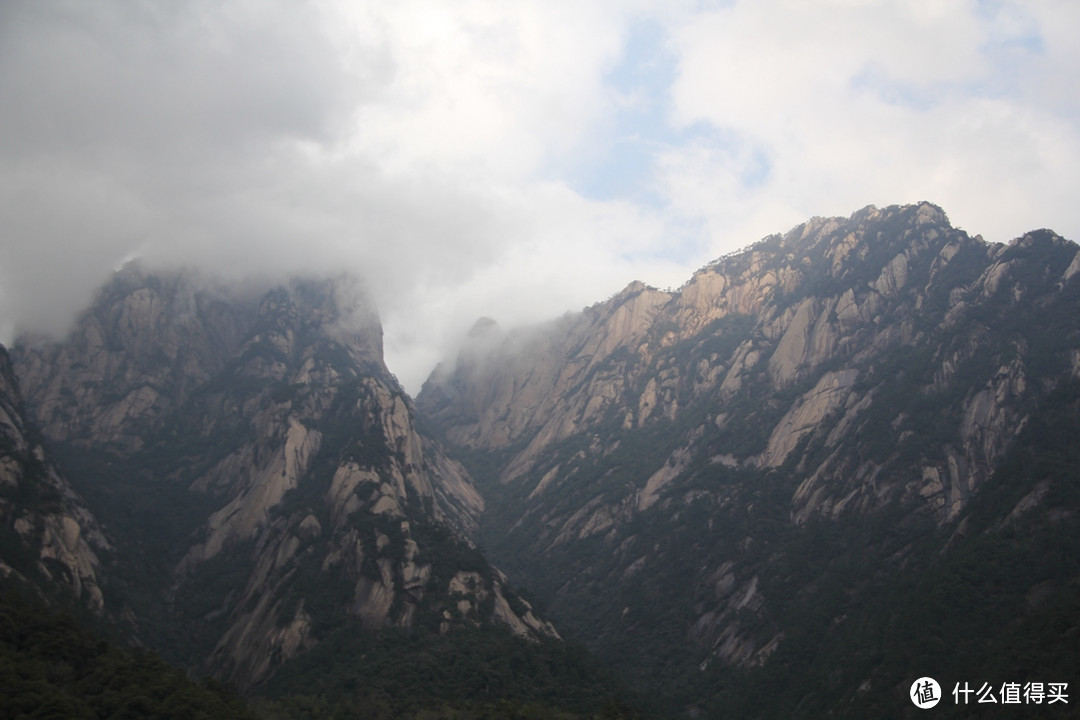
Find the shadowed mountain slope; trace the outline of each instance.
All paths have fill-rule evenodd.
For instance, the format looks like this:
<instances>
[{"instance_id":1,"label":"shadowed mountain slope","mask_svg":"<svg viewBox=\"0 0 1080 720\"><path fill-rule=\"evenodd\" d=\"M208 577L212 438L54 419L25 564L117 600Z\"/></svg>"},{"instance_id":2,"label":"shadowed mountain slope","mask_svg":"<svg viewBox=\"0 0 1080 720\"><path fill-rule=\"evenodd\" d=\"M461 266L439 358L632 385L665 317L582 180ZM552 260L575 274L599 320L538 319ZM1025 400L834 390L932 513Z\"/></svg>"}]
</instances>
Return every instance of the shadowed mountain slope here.
<instances>
[{"instance_id":1,"label":"shadowed mountain slope","mask_svg":"<svg viewBox=\"0 0 1080 720\"><path fill-rule=\"evenodd\" d=\"M105 611L99 576L103 559L111 553L112 545L83 500L47 455L33 423L28 420L23 400L6 349L0 346L0 576L31 587L48 597L59 596L100 616Z\"/></svg>"}]
</instances>

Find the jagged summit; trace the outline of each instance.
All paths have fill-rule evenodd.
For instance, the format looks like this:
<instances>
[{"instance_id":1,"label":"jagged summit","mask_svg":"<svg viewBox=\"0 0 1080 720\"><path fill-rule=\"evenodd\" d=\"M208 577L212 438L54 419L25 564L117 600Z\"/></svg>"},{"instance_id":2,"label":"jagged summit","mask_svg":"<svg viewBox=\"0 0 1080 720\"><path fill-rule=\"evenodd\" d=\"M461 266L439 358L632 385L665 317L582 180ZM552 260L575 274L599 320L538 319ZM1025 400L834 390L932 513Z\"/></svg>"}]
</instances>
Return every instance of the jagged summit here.
<instances>
[{"instance_id":1,"label":"jagged summit","mask_svg":"<svg viewBox=\"0 0 1080 720\"><path fill-rule=\"evenodd\" d=\"M734 318L758 318L767 339L778 343L769 356L768 368L777 386L788 384L830 355L844 333L843 326L872 321L886 305L898 301L914 267L927 272L933 263L943 267L962 246L975 252L992 253L993 248L949 226L943 210L927 203L912 206L895 206L880 210L870 205L847 218L817 218L706 265L675 293L662 292L636 281L614 297L551 325L548 332L541 327L509 332L502 348L479 358L473 350L459 358L452 373L434 374L417 400L437 417L448 418L449 407L434 408L428 399L440 386L444 392L470 385L469 368L482 362L522 376L507 384L522 389L533 400L520 404L505 393L493 393L499 405L489 411L496 427L515 428L508 433L501 430L491 436L502 444L534 428L525 415L544 421L552 438L574 431L580 421L610 404L614 397L595 396L575 421L562 421L561 430L553 427L564 412L548 411L567 398L555 399L554 386L576 387L579 378L621 348L648 363L659 351L702 333L710 325ZM562 371L518 362L525 336L533 338L530 351L537 359L557 362L571 346L577 360ZM486 442L479 436L471 437L470 422L451 422L451 440L471 445ZM728 390L741 382L738 362L724 366ZM839 322L805 326L812 316L818 317L835 313ZM748 347L745 353L753 360L763 352ZM474 383L477 388L491 388L490 379ZM812 296L819 298L821 307L804 302ZM642 411L626 409L631 417Z\"/></svg>"},{"instance_id":2,"label":"jagged summit","mask_svg":"<svg viewBox=\"0 0 1080 720\"><path fill-rule=\"evenodd\" d=\"M195 271L147 272L139 263L129 263L98 292L97 299L63 341L25 341L18 351L19 374L29 402L50 438L87 443L119 443L142 447L145 432L156 428L159 421L191 398L193 392L217 373L228 372L281 379L287 366L295 363L319 341L340 349L356 362L375 369L382 365L382 336L377 314L352 280L298 280L257 291L254 285L238 289L213 283Z\"/></svg>"}]
</instances>

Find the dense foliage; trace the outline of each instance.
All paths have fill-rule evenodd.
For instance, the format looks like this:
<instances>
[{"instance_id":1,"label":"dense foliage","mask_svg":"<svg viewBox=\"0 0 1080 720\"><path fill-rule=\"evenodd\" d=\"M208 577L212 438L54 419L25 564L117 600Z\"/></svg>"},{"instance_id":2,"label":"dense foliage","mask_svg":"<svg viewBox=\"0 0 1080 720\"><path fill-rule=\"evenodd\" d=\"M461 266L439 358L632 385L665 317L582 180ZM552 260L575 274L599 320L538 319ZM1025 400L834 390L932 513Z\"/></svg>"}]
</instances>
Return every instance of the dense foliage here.
<instances>
[{"instance_id":1,"label":"dense foliage","mask_svg":"<svg viewBox=\"0 0 1080 720\"><path fill-rule=\"evenodd\" d=\"M121 648L84 629L69 615L52 610L7 587L0 591L0 717L19 720L23 718L92 719L154 718L184 720L236 719L251 720L255 717L242 701L212 679L197 683L147 650Z\"/></svg>"},{"instance_id":2,"label":"dense foliage","mask_svg":"<svg viewBox=\"0 0 1080 720\"><path fill-rule=\"evenodd\" d=\"M633 698L633 693L602 671L583 647L557 641L529 641L495 628L457 629L443 636L407 631L365 632L354 626L339 630L312 651L283 666L267 691L274 697L259 706L269 720L284 718L342 720L361 717L376 720L395 718L431 719L514 718L542 720L573 720L589 718L636 718L641 716L620 698Z\"/></svg>"}]
</instances>

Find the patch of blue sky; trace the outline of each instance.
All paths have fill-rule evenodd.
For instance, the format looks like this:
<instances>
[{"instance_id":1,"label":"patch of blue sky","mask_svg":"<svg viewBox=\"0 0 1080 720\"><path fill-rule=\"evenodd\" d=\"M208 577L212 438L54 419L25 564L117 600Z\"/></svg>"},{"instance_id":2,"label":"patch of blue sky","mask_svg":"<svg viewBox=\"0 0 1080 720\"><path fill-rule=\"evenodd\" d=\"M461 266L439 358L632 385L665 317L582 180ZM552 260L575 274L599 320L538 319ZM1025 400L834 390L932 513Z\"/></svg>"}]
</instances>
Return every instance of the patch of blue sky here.
<instances>
[{"instance_id":1,"label":"patch of blue sky","mask_svg":"<svg viewBox=\"0 0 1080 720\"><path fill-rule=\"evenodd\" d=\"M563 168L563 178L576 191L588 198L599 200L624 200L648 207L662 208L668 200L654 182L657 158L668 151L693 143L731 148L733 156L740 139L708 123L700 122L682 127L675 126L670 119L671 87L677 76L677 57L668 47L665 28L652 20L642 19L631 27L621 60L605 77L605 88L610 96L611 114L588 141L589 146L569 168ZM749 186L761 185L767 180L771 167L763 153L756 158L744 179Z\"/></svg>"},{"instance_id":2,"label":"patch of blue sky","mask_svg":"<svg viewBox=\"0 0 1080 720\"><path fill-rule=\"evenodd\" d=\"M665 225L665 233L662 242L646 247L641 247L631 252L621 252L617 254L621 260L631 265L655 262L683 265L704 263L702 259L708 248L707 236L708 224L704 218L698 217L669 218ZM670 287L661 287L660 289L670 290Z\"/></svg>"},{"instance_id":3,"label":"patch of blue sky","mask_svg":"<svg viewBox=\"0 0 1080 720\"><path fill-rule=\"evenodd\" d=\"M1045 51L1045 41L1042 35L1034 30L1020 34L1014 34L991 36L983 47L984 52L994 52L1004 50L1020 50L1033 55L1042 55Z\"/></svg>"},{"instance_id":4,"label":"patch of blue sky","mask_svg":"<svg viewBox=\"0 0 1080 720\"><path fill-rule=\"evenodd\" d=\"M1047 52L1046 42L1037 18L1025 9L1022 3L1005 0L978 0L976 10L983 25L984 36L979 48L980 53L988 65L988 69L982 78L962 90L972 94L987 97L1005 97L1024 93L1024 86L1030 82L1032 62L1038 62Z\"/></svg>"},{"instance_id":5,"label":"patch of blue sky","mask_svg":"<svg viewBox=\"0 0 1080 720\"><path fill-rule=\"evenodd\" d=\"M588 197L601 200L621 199L652 206L664 201L651 181L656 155L679 142L668 120L671 86L676 76L676 59L666 46L665 31L658 23L643 19L630 26L621 61L606 74L603 82L612 113L590 140L589 152L572 172L571 181L577 191Z\"/></svg>"},{"instance_id":6,"label":"patch of blue sky","mask_svg":"<svg viewBox=\"0 0 1080 720\"><path fill-rule=\"evenodd\" d=\"M1023 5L1014 1L1004 0L977 0L975 8L978 16L986 25L988 30L987 38L982 47L983 52L993 55L1005 51L1021 50L1033 54L1042 54L1045 50L1045 41L1034 19L1024 12Z\"/></svg>"},{"instance_id":7,"label":"patch of blue sky","mask_svg":"<svg viewBox=\"0 0 1080 720\"><path fill-rule=\"evenodd\" d=\"M742 164L742 170L739 177L741 184L748 189L755 189L765 186L771 177L772 173L772 162L768 153L759 146L749 152L749 156Z\"/></svg>"},{"instance_id":8,"label":"patch of blue sky","mask_svg":"<svg viewBox=\"0 0 1080 720\"><path fill-rule=\"evenodd\" d=\"M849 83L853 91L874 95L882 102L888 105L908 107L917 110L927 110L932 108L944 99L952 87L952 83L931 83L927 85L920 85L902 82L891 76L879 65L869 64L853 77Z\"/></svg>"}]
</instances>

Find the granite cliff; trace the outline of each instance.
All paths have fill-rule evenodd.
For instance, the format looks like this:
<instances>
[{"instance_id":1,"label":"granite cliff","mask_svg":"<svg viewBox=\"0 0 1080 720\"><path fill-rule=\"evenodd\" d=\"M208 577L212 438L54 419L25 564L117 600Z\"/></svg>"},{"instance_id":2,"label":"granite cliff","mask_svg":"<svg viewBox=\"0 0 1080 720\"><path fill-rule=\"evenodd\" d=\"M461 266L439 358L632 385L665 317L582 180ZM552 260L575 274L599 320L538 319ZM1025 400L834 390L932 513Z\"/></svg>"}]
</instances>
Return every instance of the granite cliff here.
<instances>
[{"instance_id":1,"label":"granite cliff","mask_svg":"<svg viewBox=\"0 0 1080 720\"><path fill-rule=\"evenodd\" d=\"M646 683L698 682L710 667L746 668L795 662L809 622L840 626L853 612L848 603L884 593L881 578L924 570L965 537L997 531L1020 516L1056 538L1069 537L1078 508L1067 473L1022 482L1003 476L1003 462L1030 445L1029 426L1044 424L1050 406L1071 406L1080 367L1080 256L1077 245L1043 229L1002 246L952 227L941 208L925 204L863 209L848 218L817 218L709 264L673 293L634 283L607 301L539 326L503 331L490 319L478 324L456 358L436 368L417 399L418 408L466 458L488 503L482 535L493 558L543 599L558 624ZM869 662L842 692L853 703L861 683L882 682ZM1080 570L1053 570L1055 593L1077 585ZM1050 581L1044 572L1023 580L1027 594Z\"/></svg>"}]
</instances>

